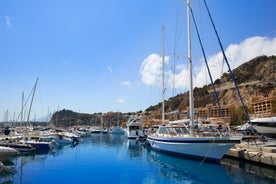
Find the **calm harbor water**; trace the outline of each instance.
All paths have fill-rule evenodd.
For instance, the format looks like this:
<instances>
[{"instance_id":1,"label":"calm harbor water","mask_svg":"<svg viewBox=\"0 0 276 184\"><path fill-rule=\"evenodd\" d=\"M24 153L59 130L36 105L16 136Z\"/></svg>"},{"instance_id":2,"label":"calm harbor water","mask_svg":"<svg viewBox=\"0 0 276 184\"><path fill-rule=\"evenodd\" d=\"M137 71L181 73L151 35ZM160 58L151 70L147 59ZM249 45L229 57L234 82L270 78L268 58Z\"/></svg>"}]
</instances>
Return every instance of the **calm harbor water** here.
<instances>
[{"instance_id":1,"label":"calm harbor water","mask_svg":"<svg viewBox=\"0 0 276 184\"><path fill-rule=\"evenodd\" d=\"M208 163L177 157L149 150L144 147L141 143L134 140L128 140L122 135L96 134L82 140L76 147L67 146L59 150L55 150L48 153L16 157L12 161L16 170L15 174L4 174L0 175L0 183L17 183L21 184L44 183L100 183L145 184L164 184L171 183L175 184L182 183L188 184L197 183L204 183L208 184L217 183L257 183L266 184L275 183L276 173L275 168L268 168L250 163L243 162L230 159L223 159L220 165Z\"/></svg>"}]
</instances>

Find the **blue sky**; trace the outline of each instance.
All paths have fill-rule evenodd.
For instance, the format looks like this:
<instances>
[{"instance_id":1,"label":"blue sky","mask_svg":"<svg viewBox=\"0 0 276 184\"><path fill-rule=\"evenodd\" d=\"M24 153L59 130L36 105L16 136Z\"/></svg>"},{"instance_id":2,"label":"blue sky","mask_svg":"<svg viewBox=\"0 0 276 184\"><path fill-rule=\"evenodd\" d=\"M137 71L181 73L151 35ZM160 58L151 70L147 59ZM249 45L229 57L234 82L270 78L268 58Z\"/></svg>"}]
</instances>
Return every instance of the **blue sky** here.
<instances>
[{"instance_id":1,"label":"blue sky","mask_svg":"<svg viewBox=\"0 0 276 184\"><path fill-rule=\"evenodd\" d=\"M151 105L156 105L161 99L160 82L161 28L163 24L165 27L166 83L166 99L177 93L184 93L187 89L187 73L186 14L185 1L169 0L68 0L1 0L0 5L0 53L1 75L0 111L4 120L8 111L9 121L21 111L21 95L24 90L26 100L38 76L39 80L30 118L46 117L50 113L64 108L79 112L90 113L116 111L129 112L144 110ZM229 58L232 69L249 60L259 55L276 55L276 0L249 0L235 1L206 0L213 17L224 47ZM225 69L221 61L219 50L203 5L202 0L191 0L196 17L210 63L216 71L213 76L218 77ZM193 43L195 86L201 86L207 84L208 80L202 79L205 75L200 52L196 39ZM172 76L175 76L175 93L172 92ZM174 60L174 51L178 57ZM193 34L192 39L196 38Z\"/></svg>"}]
</instances>

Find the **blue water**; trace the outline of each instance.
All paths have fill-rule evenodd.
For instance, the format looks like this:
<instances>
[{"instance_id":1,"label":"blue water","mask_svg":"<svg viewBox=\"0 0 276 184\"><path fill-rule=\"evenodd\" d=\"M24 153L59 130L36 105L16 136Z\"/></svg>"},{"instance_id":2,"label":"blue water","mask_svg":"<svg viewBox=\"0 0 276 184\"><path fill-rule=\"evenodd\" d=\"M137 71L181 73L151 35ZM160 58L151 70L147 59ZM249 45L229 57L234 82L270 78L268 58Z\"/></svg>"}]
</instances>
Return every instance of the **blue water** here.
<instances>
[{"instance_id":1,"label":"blue water","mask_svg":"<svg viewBox=\"0 0 276 184\"><path fill-rule=\"evenodd\" d=\"M257 183L266 184L275 183L276 173L275 168L268 168L259 166L230 159L223 159L220 165L208 163L167 155L146 149L141 143L134 140L128 140L122 135L97 134L84 139L75 147L68 146L61 149L52 151L48 153L16 157L12 161L16 170L15 174L0 175L0 182L25 184L42 183L98 183L147 184L164 184L171 183L175 184L182 183L186 184L203 183L207 184L218 183Z\"/></svg>"}]
</instances>

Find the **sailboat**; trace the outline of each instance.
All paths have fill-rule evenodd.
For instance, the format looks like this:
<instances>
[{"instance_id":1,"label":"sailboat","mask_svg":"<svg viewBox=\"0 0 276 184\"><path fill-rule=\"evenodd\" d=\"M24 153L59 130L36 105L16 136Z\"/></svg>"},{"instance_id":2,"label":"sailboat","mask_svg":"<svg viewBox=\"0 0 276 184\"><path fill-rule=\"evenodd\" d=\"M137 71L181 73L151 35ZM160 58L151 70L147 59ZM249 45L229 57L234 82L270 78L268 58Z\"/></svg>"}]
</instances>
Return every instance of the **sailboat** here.
<instances>
[{"instance_id":1,"label":"sailboat","mask_svg":"<svg viewBox=\"0 0 276 184\"><path fill-rule=\"evenodd\" d=\"M218 162L225 154L228 150L234 146L235 144L240 143L241 137L231 137L229 133L225 132L221 132L218 130L213 134L204 135L198 133L194 125L194 116L193 93L192 66L191 54L190 27L190 0L187 0L187 5L188 25L187 24L188 31L188 53L189 67L190 81L189 104L190 106L189 125L184 121L176 121L170 122L165 126L164 119L164 94L165 90L164 85L164 71L163 74L163 85L162 120L162 124L156 132L147 136L147 144L151 149L155 150L183 156L191 157L199 159ZM164 69L164 38L162 38L162 42L163 48L162 53L163 71Z\"/></svg>"},{"instance_id":2,"label":"sailboat","mask_svg":"<svg viewBox=\"0 0 276 184\"><path fill-rule=\"evenodd\" d=\"M112 134L124 134L124 130L120 127L120 124L119 111L118 114L117 126L112 128L110 132Z\"/></svg>"},{"instance_id":3,"label":"sailboat","mask_svg":"<svg viewBox=\"0 0 276 184\"><path fill-rule=\"evenodd\" d=\"M36 149L37 151L42 150L44 150L43 151L52 149L54 147L53 142L49 142L41 141L40 139L36 137L35 139L30 139L32 138L31 134L30 136L28 131L27 133L27 128L26 126L26 131L23 135L23 140L21 142L25 144L30 145ZM32 96L30 105L27 120L27 125L29 124L30 114L34 97L38 81L38 78L37 78L34 86L32 92ZM28 133L28 137L27 135ZM22 107L23 109L23 106ZM22 114L21 115L22 117Z\"/></svg>"}]
</instances>

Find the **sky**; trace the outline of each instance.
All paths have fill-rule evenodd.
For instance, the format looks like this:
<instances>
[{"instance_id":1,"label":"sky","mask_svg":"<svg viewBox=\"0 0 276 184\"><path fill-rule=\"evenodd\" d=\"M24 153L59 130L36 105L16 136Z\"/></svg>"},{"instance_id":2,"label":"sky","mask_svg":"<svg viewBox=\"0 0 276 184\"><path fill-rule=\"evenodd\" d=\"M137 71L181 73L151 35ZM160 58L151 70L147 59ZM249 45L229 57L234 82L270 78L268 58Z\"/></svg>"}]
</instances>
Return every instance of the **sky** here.
<instances>
[{"instance_id":1,"label":"sky","mask_svg":"<svg viewBox=\"0 0 276 184\"><path fill-rule=\"evenodd\" d=\"M0 121L13 121L18 119L22 104L22 92L26 105L24 109L24 119L26 119L31 100L26 101L31 92L38 77L38 81L30 116L30 120L47 119L57 110L67 109L82 113L115 112L136 112L147 108L160 102L162 98L161 92L162 84L162 34L161 29L164 25L165 87L165 99L188 91L187 30L186 1L176 0L60 0L0 0L0 64L1 68L0 87ZM257 56L264 55L276 55L276 0L271 0L206 0L232 70L233 69ZM221 56L220 49L202 0L191 0L192 7L214 80L228 70ZM209 83L202 55L192 21L191 32L194 86L200 87Z\"/></svg>"}]
</instances>

